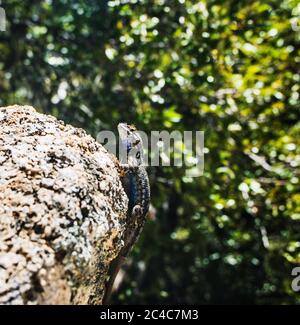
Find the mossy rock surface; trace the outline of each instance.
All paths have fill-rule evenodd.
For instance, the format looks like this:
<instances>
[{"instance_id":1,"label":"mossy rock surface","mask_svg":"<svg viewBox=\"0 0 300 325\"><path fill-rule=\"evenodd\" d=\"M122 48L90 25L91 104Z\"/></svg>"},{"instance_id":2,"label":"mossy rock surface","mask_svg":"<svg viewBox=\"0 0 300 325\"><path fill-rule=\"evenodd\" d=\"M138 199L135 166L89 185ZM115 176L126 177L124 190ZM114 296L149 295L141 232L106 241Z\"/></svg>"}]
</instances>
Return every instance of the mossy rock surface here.
<instances>
[{"instance_id":1,"label":"mossy rock surface","mask_svg":"<svg viewBox=\"0 0 300 325\"><path fill-rule=\"evenodd\" d=\"M83 130L67 125L51 116L40 114L33 108L28 106L12 106L0 108L0 292L0 304L101 304L109 264L121 249L122 240L126 219L128 200L121 183L118 171L118 161L90 136Z\"/></svg>"}]
</instances>

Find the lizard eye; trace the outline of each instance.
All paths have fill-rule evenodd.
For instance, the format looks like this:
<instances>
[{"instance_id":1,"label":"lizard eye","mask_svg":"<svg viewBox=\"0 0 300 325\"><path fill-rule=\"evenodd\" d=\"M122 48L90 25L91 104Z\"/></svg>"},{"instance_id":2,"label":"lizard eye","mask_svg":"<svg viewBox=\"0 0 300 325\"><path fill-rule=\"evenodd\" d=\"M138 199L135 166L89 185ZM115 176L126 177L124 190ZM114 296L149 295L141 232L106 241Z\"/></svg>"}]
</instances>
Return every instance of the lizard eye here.
<instances>
[{"instance_id":1,"label":"lizard eye","mask_svg":"<svg viewBox=\"0 0 300 325\"><path fill-rule=\"evenodd\" d=\"M137 152L136 157L138 159L140 159L141 155L140 152Z\"/></svg>"}]
</instances>

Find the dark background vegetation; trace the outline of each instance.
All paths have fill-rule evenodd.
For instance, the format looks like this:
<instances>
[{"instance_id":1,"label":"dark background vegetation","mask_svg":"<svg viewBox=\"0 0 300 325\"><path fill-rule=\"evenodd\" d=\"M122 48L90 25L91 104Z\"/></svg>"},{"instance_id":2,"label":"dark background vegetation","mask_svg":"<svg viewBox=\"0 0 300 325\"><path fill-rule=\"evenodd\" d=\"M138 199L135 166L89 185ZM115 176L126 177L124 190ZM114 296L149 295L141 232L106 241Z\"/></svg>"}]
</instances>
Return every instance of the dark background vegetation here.
<instances>
[{"instance_id":1,"label":"dark background vegetation","mask_svg":"<svg viewBox=\"0 0 300 325\"><path fill-rule=\"evenodd\" d=\"M292 268L300 265L300 219L299 168L300 160L299 137L300 7L299 0L244 1L218 0L185 1L181 0L117 0L113 1L87 0L23 0L0 1L7 14L7 32L0 32L0 105L28 104L84 129L95 136L102 129L115 129L118 122L126 121L147 132L154 130L205 130L205 171L203 177L191 178L185 176L186 168L162 167L149 169L152 192L152 210L151 217L126 269L126 276L113 300L117 303L226 303L288 304L300 302L300 294L291 290Z\"/></svg>"}]
</instances>

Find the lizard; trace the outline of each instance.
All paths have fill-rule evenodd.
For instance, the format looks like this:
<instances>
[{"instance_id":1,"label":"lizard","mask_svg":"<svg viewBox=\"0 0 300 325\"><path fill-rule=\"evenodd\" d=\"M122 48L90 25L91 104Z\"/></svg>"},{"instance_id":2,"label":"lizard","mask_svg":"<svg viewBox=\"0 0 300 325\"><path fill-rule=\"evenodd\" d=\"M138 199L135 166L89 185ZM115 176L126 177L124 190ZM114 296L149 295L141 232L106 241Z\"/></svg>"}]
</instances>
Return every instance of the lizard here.
<instances>
[{"instance_id":1,"label":"lizard","mask_svg":"<svg viewBox=\"0 0 300 325\"><path fill-rule=\"evenodd\" d=\"M106 285L103 300L103 304L107 304L108 301L112 292L114 281L120 269L138 238L145 224L150 202L150 188L148 176L143 160L143 145L142 140L134 126L123 123L118 124L118 130L120 142L121 165L121 175L122 183L129 200L126 224L126 228L123 234L123 238L124 244L118 255L111 264L110 269L110 274L109 279Z\"/></svg>"}]
</instances>

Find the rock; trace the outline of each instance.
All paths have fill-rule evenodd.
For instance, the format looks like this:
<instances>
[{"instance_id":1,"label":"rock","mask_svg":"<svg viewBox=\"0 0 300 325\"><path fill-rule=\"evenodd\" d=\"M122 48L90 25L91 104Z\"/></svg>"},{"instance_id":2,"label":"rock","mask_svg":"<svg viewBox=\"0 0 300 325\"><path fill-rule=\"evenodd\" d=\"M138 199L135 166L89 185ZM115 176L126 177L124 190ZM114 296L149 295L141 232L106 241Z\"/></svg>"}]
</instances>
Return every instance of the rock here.
<instances>
[{"instance_id":1,"label":"rock","mask_svg":"<svg viewBox=\"0 0 300 325\"><path fill-rule=\"evenodd\" d=\"M12 106L0 108L0 291L0 304L101 304L109 265L121 249L122 244L121 240L125 225L128 200L121 183L118 171L118 161L90 136L85 131L67 125L53 117L37 113L34 108L27 106Z\"/></svg>"}]
</instances>

